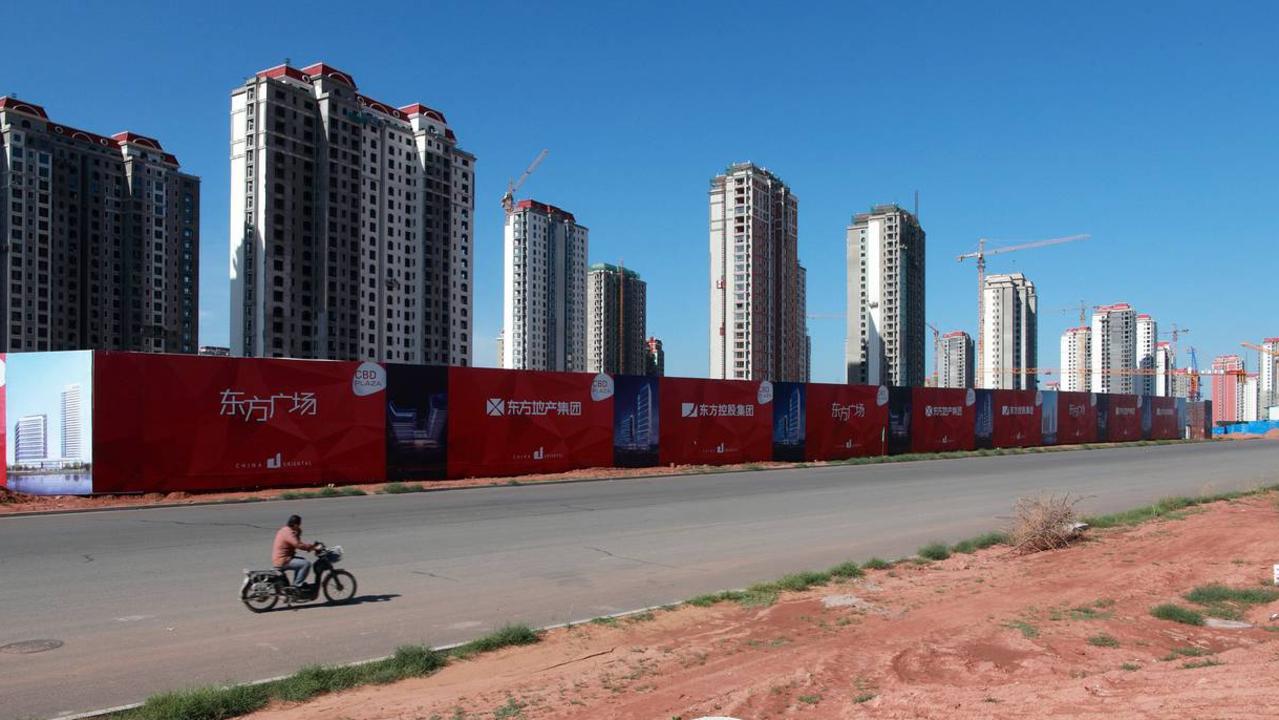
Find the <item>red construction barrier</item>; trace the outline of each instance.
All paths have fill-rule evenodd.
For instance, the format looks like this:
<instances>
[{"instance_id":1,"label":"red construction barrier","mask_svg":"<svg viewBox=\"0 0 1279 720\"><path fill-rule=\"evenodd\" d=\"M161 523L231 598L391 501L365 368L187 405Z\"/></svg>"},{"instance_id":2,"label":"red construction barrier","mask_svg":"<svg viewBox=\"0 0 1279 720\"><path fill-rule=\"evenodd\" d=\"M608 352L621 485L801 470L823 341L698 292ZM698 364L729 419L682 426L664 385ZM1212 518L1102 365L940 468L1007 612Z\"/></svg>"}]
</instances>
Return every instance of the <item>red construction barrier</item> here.
<instances>
[{"instance_id":1,"label":"red construction barrier","mask_svg":"<svg viewBox=\"0 0 1279 720\"><path fill-rule=\"evenodd\" d=\"M1058 421L1057 444L1063 445L1097 442L1097 410L1093 395L1088 392L1060 391L1058 395Z\"/></svg>"},{"instance_id":2,"label":"red construction barrier","mask_svg":"<svg viewBox=\"0 0 1279 720\"><path fill-rule=\"evenodd\" d=\"M912 411L911 448L913 452L932 452L958 450L972 450L975 446L975 392L970 389L916 387L912 389Z\"/></svg>"},{"instance_id":3,"label":"red construction barrier","mask_svg":"<svg viewBox=\"0 0 1279 720\"><path fill-rule=\"evenodd\" d=\"M1150 397L1145 400L1152 404L1152 416L1151 439L1177 439L1181 437L1181 430L1178 419L1177 398L1173 397Z\"/></svg>"},{"instance_id":4,"label":"red construction barrier","mask_svg":"<svg viewBox=\"0 0 1279 720\"><path fill-rule=\"evenodd\" d=\"M660 381L660 438L659 455L661 464L725 464L766 461L772 457L772 386L769 382L739 381L720 381L667 377Z\"/></svg>"},{"instance_id":5,"label":"red construction barrier","mask_svg":"<svg viewBox=\"0 0 1279 720\"><path fill-rule=\"evenodd\" d=\"M449 404L447 465L449 478L561 472L584 467L607 467L613 464L613 380L607 375L450 367L448 384Z\"/></svg>"},{"instance_id":6,"label":"red construction barrier","mask_svg":"<svg viewBox=\"0 0 1279 720\"><path fill-rule=\"evenodd\" d=\"M1110 394L1107 442L1121 442L1142 440L1141 424L1141 409L1140 405L1143 401L1142 396Z\"/></svg>"},{"instance_id":7,"label":"red construction barrier","mask_svg":"<svg viewBox=\"0 0 1279 720\"><path fill-rule=\"evenodd\" d=\"M380 365L369 363L137 354L103 352L94 354L94 458L93 489L94 493L196 491L381 481L385 476L385 373Z\"/></svg>"},{"instance_id":8,"label":"red construction barrier","mask_svg":"<svg viewBox=\"0 0 1279 720\"><path fill-rule=\"evenodd\" d=\"M992 390L993 404L993 446L997 448L1005 448L1038 446L1042 444L1042 398L1037 390Z\"/></svg>"},{"instance_id":9,"label":"red construction barrier","mask_svg":"<svg viewBox=\"0 0 1279 720\"><path fill-rule=\"evenodd\" d=\"M807 431L805 454L807 460L838 460L852 457L882 455L886 453L886 435L889 391L887 387L811 383L807 385L807 406L806 415Z\"/></svg>"}]
</instances>

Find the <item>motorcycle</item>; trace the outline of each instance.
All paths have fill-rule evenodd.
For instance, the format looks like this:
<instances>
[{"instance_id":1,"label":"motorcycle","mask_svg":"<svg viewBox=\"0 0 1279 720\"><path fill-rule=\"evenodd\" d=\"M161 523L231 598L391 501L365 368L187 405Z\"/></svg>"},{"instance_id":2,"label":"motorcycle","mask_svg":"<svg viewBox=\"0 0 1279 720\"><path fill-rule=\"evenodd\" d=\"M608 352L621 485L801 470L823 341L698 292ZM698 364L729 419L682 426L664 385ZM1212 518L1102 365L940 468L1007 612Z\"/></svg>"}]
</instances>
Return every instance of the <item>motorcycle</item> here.
<instances>
[{"instance_id":1,"label":"motorcycle","mask_svg":"<svg viewBox=\"0 0 1279 720\"><path fill-rule=\"evenodd\" d=\"M274 569L264 570L246 570L241 590L241 601L253 612L260 613L272 610L281 600L287 605L316 601L321 592L330 604L348 603L356 594L357 581L350 572L333 568L344 557L341 546L327 547L317 542L314 551L316 558L312 566L314 581L298 586L293 586L288 572Z\"/></svg>"}]
</instances>

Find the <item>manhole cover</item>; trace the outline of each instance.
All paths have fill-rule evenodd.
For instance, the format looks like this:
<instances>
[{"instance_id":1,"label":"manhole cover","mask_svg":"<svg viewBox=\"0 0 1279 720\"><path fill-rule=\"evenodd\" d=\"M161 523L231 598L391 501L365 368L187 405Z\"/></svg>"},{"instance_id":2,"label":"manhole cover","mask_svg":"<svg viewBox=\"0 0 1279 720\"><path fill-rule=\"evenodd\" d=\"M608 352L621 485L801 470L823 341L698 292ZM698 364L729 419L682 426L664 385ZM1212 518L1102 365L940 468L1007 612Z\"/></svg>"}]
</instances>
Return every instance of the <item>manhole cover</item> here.
<instances>
[{"instance_id":1,"label":"manhole cover","mask_svg":"<svg viewBox=\"0 0 1279 720\"><path fill-rule=\"evenodd\" d=\"M21 641L0 646L0 653L13 654L33 654L57 649L63 646L64 642L54 639L39 639L35 640Z\"/></svg>"}]
</instances>

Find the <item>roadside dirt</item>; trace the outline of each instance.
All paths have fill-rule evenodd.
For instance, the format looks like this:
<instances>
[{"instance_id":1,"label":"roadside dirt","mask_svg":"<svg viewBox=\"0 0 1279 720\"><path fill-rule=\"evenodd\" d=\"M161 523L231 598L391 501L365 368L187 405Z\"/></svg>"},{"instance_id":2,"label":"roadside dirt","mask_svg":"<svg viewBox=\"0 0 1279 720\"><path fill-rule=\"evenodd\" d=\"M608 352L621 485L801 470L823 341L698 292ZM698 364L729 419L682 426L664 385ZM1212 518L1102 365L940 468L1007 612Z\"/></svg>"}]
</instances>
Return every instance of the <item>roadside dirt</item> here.
<instances>
[{"instance_id":1,"label":"roadside dirt","mask_svg":"<svg viewBox=\"0 0 1279 720\"><path fill-rule=\"evenodd\" d=\"M906 563L847 582L786 595L768 608L744 608L729 602L706 608L683 606L608 624L590 624L549 632L541 644L453 663L435 676L328 696L300 705L272 707L253 716L257 720L452 720L502 718L690 720L708 715L738 718L876 718L1175 717L1256 718L1272 711L1279 697L1279 628L1267 622L1279 604L1253 607L1244 617L1257 626L1236 631L1183 625L1151 617L1150 608L1166 601L1194 607L1179 596L1198 585L1214 582L1253 589L1267 583L1279 554L1279 495L1271 494L1187 510L1181 518L1153 522L1134 529L1091 532L1088 540L1070 549L1024 556L993 549L925 565Z\"/></svg>"}]
</instances>

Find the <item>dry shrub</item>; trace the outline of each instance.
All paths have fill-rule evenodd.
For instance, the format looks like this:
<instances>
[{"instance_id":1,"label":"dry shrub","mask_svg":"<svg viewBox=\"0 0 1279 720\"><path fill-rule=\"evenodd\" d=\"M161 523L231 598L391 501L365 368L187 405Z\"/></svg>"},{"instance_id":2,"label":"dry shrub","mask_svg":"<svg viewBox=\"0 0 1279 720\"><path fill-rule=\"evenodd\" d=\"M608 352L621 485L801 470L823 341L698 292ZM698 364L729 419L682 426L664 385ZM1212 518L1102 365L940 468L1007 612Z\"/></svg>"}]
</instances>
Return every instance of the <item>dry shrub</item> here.
<instances>
[{"instance_id":1,"label":"dry shrub","mask_svg":"<svg viewBox=\"0 0 1279 720\"><path fill-rule=\"evenodd\" d=\"M1054 495L1018 499L1014 511L1015 517L1009 541L1015 552L1030 553L1067 547L1077 534L1074 524L1078 518L1074 508L1082 498L1071 498L1068 494L1061 496Z\"/></svg>"}]
</instances>

